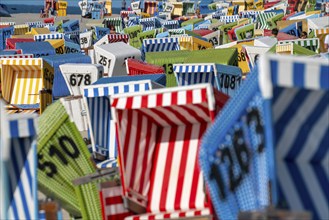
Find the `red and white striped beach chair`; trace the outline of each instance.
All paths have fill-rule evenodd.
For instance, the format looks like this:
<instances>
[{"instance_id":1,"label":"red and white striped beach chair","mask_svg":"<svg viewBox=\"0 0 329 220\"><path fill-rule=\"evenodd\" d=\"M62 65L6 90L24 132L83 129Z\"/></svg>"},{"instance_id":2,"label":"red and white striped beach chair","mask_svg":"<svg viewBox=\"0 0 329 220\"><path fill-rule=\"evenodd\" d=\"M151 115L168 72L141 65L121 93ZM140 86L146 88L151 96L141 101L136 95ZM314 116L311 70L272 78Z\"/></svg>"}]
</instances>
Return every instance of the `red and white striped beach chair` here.
<instances>
[{"instance_id":1,"label":"red and white striped beach chair","mask_svg":"<svg viewBox=\"0 0 329 220\"><path fill-rule=\"evenodd\" d=\"M122 187L125 203L129 209L143 215L132 216L127 219L154 219L192 217L211 217L210 203L205 192L204 180L199 167L198 152L202 136L217 114L229 97L214 90L209 83L197 85L126 94L114 95L111 100L112 112L117 128L118 146Z\"/></svg>"}]
</instances>

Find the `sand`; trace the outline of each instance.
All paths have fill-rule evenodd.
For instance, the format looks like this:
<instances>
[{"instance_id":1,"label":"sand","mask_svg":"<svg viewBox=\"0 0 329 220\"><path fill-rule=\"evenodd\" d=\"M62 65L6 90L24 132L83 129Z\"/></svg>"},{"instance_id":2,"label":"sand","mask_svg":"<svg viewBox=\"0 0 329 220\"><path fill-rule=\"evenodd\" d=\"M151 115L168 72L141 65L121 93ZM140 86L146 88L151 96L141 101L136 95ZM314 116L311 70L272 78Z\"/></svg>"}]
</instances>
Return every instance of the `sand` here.
<instances>
[{"instance_id":1,"label":"sand","mask_svg":"<svg viewBox=\"0 0 329 220\"><path fill-rule=\"evenodd\" d=\"M12 14L12 17L2 17L0 18L0 22L16 22L16 24L23 24L26 22L43 21L44 18L40 18L40 14L30 13L19 13L17 14ZM84 31L85 29L89 29L94 25L92 24L97 24L102 23L103 19L99 20L97 20L82 18L80 15L74 14L62 17L56 17L55 23L56 22L62 20L76 19L80 20L80 31ZM117 17L120 15L115 14L110 17Z\"/></svg>"}]
</instances>

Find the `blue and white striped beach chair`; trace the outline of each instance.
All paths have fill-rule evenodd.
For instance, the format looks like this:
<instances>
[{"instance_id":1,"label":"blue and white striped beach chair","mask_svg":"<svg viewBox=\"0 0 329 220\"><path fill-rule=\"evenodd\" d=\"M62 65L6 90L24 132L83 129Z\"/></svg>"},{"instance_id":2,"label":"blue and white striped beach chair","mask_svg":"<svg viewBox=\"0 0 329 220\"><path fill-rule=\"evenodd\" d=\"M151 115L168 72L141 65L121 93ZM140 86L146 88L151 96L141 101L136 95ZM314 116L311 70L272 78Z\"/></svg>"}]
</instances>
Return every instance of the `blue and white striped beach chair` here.
<instances>
[{"instance_id":1,"label":"blue and white striped beach chair","mask_svg":"<svg viewBox=\"0 0 329 220\"><path fill-rule=\"evenodd\" d=\"M248 18L252 19L253 22L256 22L257 20L257 16L262 12L258 11L241 11L240 13L240 17L243 18Z\"/></svg>"},{"instance_id":2,"label":"blue and white striped beach chair","mask_svg":"<svg viewBox=\"0 0 329 220\"><path fill-rule=\"evenodd\" d=\"M162 24L162 28L163 27L167 29L175 29L180 28L180 25L178 20L172 20L168 21L164 21Z\"/></svg>"},{"instance_id":3,"label":"blue and white striped beach chair","mask_svg":"<svg viewBox=\"0 0 329 220\"><path fill-rule=\"evenodd\" d=\"M37 133L37 115L32 114L16 115L6 115L1 111L1 135L0 156L1 176L0 180L2 205L0 219L38 219L38 208L37 185L37 154L35 140Z\"/></svg>"},{"instance_id":4,"label":"blue and white striped beach chair","mask_svg":"<svg viewBox=\"0 0 329 220\"><path fill-rule=\"evenodd\" d=\"M140 23L143 27L143 31L146 31L158 28L161 28L161 24L159 20L155 17L150 17L152 18L146 18L140 19Z\"/></svg>"},{"instance_id":5,"label":"blue and white striped beach chair","mask_svg":"<svg viewBox=\"0 0 329 220\"><path fill-rule=\"evenodd\" d=\"M220 22L231 23L236 22L240 19L239 15L231 15L227 16L221 16L219 20Z\"/></svg>"},{"instance_id":6,"label":"blue and white striped beach chair","mask_svg":"<svg viewBox=\"0 0 329 220\"><path fill-rule=\"evenodd\" d=\"M142 49L144 53L148 52L152 52L167 51L180 50L180 48L178 38L174 37L170 37L166 38L160 38L144 39Z\"/></svg>"},{"instance_id":7,"label":"blue and white striped beach chair","mask_svg":"<svg viewBox=\"0 0 329 220\"><path fill-rule=\"evenodd\" d=\"M115 132L115 124L112 119L110 105L110 96L115 94L145 91L151 90L154 88L161 88L164 86L156 82L164 84L165 82L165 74L156 74L154 75L144 75L134 76L116 77L102 78L94 84L90 86L86 86L84 89L84 101L87 107L87 113L90 132L89 133L92 145L92 151L106 157L106 160L97 164L98 169L99 168L117 167L117 142Z\"/></svg>"}]
</instances>

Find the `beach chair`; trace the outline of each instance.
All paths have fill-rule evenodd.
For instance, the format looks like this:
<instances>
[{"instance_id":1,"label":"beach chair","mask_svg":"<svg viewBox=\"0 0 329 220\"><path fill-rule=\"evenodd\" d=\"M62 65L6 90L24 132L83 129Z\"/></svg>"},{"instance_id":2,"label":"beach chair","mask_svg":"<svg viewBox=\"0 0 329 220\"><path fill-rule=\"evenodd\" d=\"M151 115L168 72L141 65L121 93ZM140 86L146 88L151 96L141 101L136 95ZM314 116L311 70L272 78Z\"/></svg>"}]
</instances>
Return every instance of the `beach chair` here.
<instances>
[{"instance_id":1,"label":"beach chair","mask_svg":"<svg viewBox=\"0 0 329 220\"><path fill-rule=\"evenodd\" d=\"M127 59L126 62L127 74L130 75L139 75L150 74L165 73L165 71L163 67L150 64L138 60L132 59Z\"/></svg>"},{"instance_id":2,"label":"beach chair","mask_svg":"<svg viewBox=\"0 0 329 220\"><path fill-rule=\"evenodd\" d=\"M3 27L0 27L0 50L4 50L6 46L6 39L11 37L14 33L14 27L12 26L7 26Z\"/></svg>"},{"instance_id":3,"label":"beach chair","mask_svg":"<svg viewBox=\"0 0 329 220\"><path fill-rule=\"evenodd\" d=\"M320 42L320 52L326 52L328 51L324 48L324 44L325 36L329 34L329 28L322 28L320 29L316 29L314 30L315 34L316 37L319 38Z\"/></svg>"},{"instance_id":4,"label":"beach chair","mask_svg":"<svg viewBox=\"0 0 329 220\"><path fill-rule=\"evenodd\" d=\"M290 43L294 43L299 45L307 49L311 50L315 52L318 52L320 47L320 43L319 38L310 38L306 39L298 39L294 40L278 41L278 45L288 44Z\"/></svg>"},{"instance_id":5,"label":"beach chair","mask_svg":"<svg viewBox=\"0 0 329 220\"><path fill-rule=\"evenodd\" d=\"M205 50L211 48L213 48L213 45L210 43L206 41L205 41L193 36L177 36L181 50L191 50L189 51L198 50Z\"/></svg>"},{"instance_id":6,"label":"beach chair","mask_svg":"<svg viewBox=\"0 0 329 220\"><path fill-rule=\"evenodd\" d=\"M41 42L20 42L16 43L16 49L21 49L23 54L33 54L35 58L43 57L46 56L55 55L56 53L55 48L48 42L42 41L44 42L39 41Z\"/></svg>"},{"instance_id":7,"label":"beach chair","mask_svg":"<svg viewBox=\"0 0 329 220\"><path fill-rule=\"evenodd\" d=\"M152 16L155 15L153 14L157 11L158 5L157 7L158 3L157 1L144 1L144 12Z\"/></svg>"},{"instance_id":8,"label":"beach chair","mask_svg":"<svg viewBox=\"0 0 329 220\"><path fill-rule=\"evenodd\" d=\"M141 51L137 49L122 42L115 42L117 43L112 43L103 45L95 46L95 48L96 62L104 66L104 73L109 75L107 76L118 76L127 75L126 69L125 66L125 60L129 58L140 59L141 59Z\"/></svg>"},{"instance_id":9,"label":"beach chair","mask_svg":"<svg viewBox=\"0 0 329 220\"><path fill-rule=\"evenodd\" d=\"M91 59L89 56L81 54L74 53L71 53L67 54L57 54L57 55L42 57L45 62L45 71L54 75L53 81L52 94L54 100L55 100L61 97L65 97L70 95L70 93L69 89L66 84L65 80L62 74L61 75L60 65L67 63L74 63L79 64L77 63L89 64L91 63Z\"/></svg>"},{"instance_id":10,"label":"beach chair","mask_svg":"<svg viewBox=\"0 0 329 220\"><path fill-rule=\"evenodd\" d=\"M265 129L271 136L265 139L266 146L273 148L276 154L276 173L275 171L278 192L277 197L277 206L291 210L309 210L312 214L312 218L317 219L325 218L329 213L324 207L328 207L328 200L329 196L326 183L329 178L326 162L329 155L328 148L326 143L328 139L328 124L326 120L329 111L328 107L329 87L328 77L329 67L327 60L301 57L267 55L260 58L260 64L258 69L260 76L259 82L264 99L267 125ZM317 186L316 190L314 190L314 186Z\"/></svg>"},{"instance_id":11,"label":"beach chair","mask_svg":"<svg viewBox=\"0 0 329 220\"><path fill-rule=\"evenodd\" d=\"M37 183L37 154L35 141L37 133L37 115L33 114L7 115L4 110L4 103L0 100L1 139L1 154L0 163L1 169L0 188L2 195L0 218L3 219L38 219L38 198L37 194L38 190Z\"/></svg>"},{"instance_id":12,"label":"beach chair","mask_svg":"<svg viewBox=\"0 0 329 220\"><path fill-rule=\"evenodd\" d=\"M156 75L152 75L124 77L116 77L104 78L93 85L84 87L84 99L88 120L92 151L95 158L100 158L104 160L97 163L97 168L102 168L117 167L117 142L115 134L115 127L111 113L110 102L110 97L115 94L124 93L128 93L140 91L145 91L163 87L161 84L157 84L157 82L164 84L165 82L165 76L158 74Z\"/></svg>"},{"instance_id":13,"label":"beach chair","mask_svg":"<svg viewBox=\"0 0 329 220\"><path fill-rule=\"evenodd\" d=\"M144 53L149 52L168 51L176 50L180 50L180 48L178 38L174 37L169 37L171 38L160 38L144 39L143 41L143 45L142 50Z\"/></svg>"},{"instance_id":14,"label":"beach chair","mask_svg":"<svg viewBox=\"0 0 329 220\"><path fill-rule=\"evenodd\" d=\"M88 138L88 123L86 111L86 107L84 105L81 91L84 87L92 84L102 77L103 77L103 66L99 64L71 64L67 63L59 66L59 67L68 88L70 92L70 96L63 99L63 104L66 109L67 113L68 113L75 123L78 129L84 138Z\"/></svg>"},{"instance_id":15,"label":"beach chair","mask_svg":"<svg viewBox=\"0 0 329 220\"><path fill-rule=\"evenodd\" d=\"M113 18L105 18L103 22L104 26L105 27L110 28L112 26L114 27L116 32L118 33L122 33L123 29L124 29L124 25L123 21L121 17L117 17Z\"/></svg>"},{"instance_id":16,"label":"beach chair","mask_svg":"<svg viewBox=\"0 0 329 220\"><path fill-rule=\"evenodd\" d=\"M1 75L2 89L2 94L3 98L8 104L13 106L17 109L34 110L40 110L40 97L39 92L44 89L49 91L47 95L48 99L47 105L51 103L51 92L54 78L53 74L48 72L44 70L44 64L42 58L4 58L0 60Z\"/></svg>"},{"instance_id":17,"label":"beach chair","mask_svg":"<svg viewBox=\"0 0 329 220\"><path fill-rule=\"evenodd\" d=\"M239 67L210 63L208 64L197 63L193 64L174 64L174 67L173 67L178 86L185 86L205 83L209 83L219 91L229 96L234 96L235 92L240 86L242 82L242 72Z\"/></svg>"},{"instance_id":18,"label":"beach chair","mask_svg":"<svg viewBox=\"0 0 329 220\"><path fill-rule=\"evenodd\" d=\"M47 109L39 118L38 147L38 182L39 190L46 195L51 195L52 198L59 202L63 208L69 212L72 216L81 217L82 207L79 202L80 195L76 193L74 185L72 181L80 177L82 177L95 172L95 168L92 162L90 153L76 126L72 121L62 103L62 99L47 107ZM94 193L98 194L96 188ZM89 192L94 192L91 189Z\"/></svg>"},{"instance_id":19,"label":"beach chair","mask_svg":"<svg viewBox=\"0 0 329 220\"><path fill-rule=\"evenodd\" d=\"M200 140L205 130L225 103L228 98L225 94L216 93L209 84L202 84L191 86L161 89L154 91L141 92L132 94L123 94L112 96L111 104L113 115L117 128L117 134L119 142L119 154L122 189L125 203L130 210L140 214L125 219L152 219L156 216L162 216L162 218L202 217L209 218L212 214L210 210L210 203L204 190L203 177L200 171L197 158Z\"/></svg>"},{"instance_id":20,"label":"beach chair","mask_svg":"<svg viewBox=\"0 0 329 220\"><path fill-rule=\"evenodd\" d=\"M161 28L161 23L156 17L152 17L150 18L146 18L140 19L140 25L142 25L143 29L143 31L146 31L158 28Z\"/></svg>"},{"instance_id":21,"label":"beach chair","mask_svg":"<svg viewBox=\"0 0 329 220\"><path fill-rule=\"evenodd\" d=\"M89 31L85 32L79 34L80 42L79 40L80 46L83 49L91 47L93 44L93 33L92 31Z\"/></svg>"}]
</instances>

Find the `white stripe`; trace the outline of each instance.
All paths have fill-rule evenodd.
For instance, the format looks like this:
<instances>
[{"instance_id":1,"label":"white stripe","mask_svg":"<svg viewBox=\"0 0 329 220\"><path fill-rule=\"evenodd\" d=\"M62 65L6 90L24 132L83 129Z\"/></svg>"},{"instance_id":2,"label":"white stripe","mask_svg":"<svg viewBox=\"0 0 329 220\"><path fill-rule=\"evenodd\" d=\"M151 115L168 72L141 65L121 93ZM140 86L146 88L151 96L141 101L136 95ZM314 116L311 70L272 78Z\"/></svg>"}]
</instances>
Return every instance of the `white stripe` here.
<instances>
[{"instance_id":1,"label":"white stripe","mask_svg":"<svg viewBox=\"0 0 329 220\"><path fill-rule=\"evenodd\" d=\"M134 151L136 150L135 146L136 142L136 136L140 134L138 133L141 132L137 130L137 120L138 118L137 112L134 111L132 114L132 120L130 124L131 128L131 136L129 137L129 141L127 157L125 158L126 160L127 168L126 170L127 176L131 177L132 176L132 172L136 172L135 171L133 168ZM126 183L129 185L130 181ZM128 116L127 114L127 118L128 120ZM130 150L133 149L135 150Z\"/></svg>"},{"instance_id":2,"label":"white stripe","mask_svg":"<svg viewBox=\"0 0 329 220\"><path fill-rule=\"evenodd\" d=\"M289 87L293 86L293 62L289 62L283 61L280 60L277 64L278 64L278 84L281 86L285 86Z\"/></svg>"},{"instance_id":3,"label":"white stripe","mask_svg":"<svg viewBox=\"0 0 329 220\"><path fill-rule=\"evenodd\" d=\"M172 95L171 91L170 93L166 92L167 93L163 93L162 101L162 105L163 107L167 106L171 106L172 104L171 95ZM179 100L179 97L178 98Z\"/></svg>"},{"instance_id":4,"label":"white stripe","mask_svg":"<svg viewBox=\"0 0 329 220\"><path fill-rule=\"evenodd\" d=\"M112 216L118 214L127 213L127 211L124 207L123 204L116 204L114 205L110 205L106 206L106 216Z\"/></svg>"},{"instance_id":5,"label":"white stripe","mask_svg":"<svg viewBox=\"0 0 329 220\"><path fill-rule=\"evenodd\" d=\"M185 130L186 126L178 126L177 131L176 141L175 142L173 156L171 165L170 170L170 174L169 179L167 196L166 205L166 211L174 211L175 195L176 197L177 190L180 190L180 188L177 184L177 183L179 176L180 166L181 162L184 138Z\"/></svg>"},{"instance_id":6,"label":"white stripe","mask_svg":"<svg viewBox=\"0 0 329 220\"><path fill-rule=\"evenodd\" d=\"M154 167L155 171L154 170L155 173L153 185L153 192L151 204L149 205L150 207L151 212L155 213L160 211L159 208L162 190L162 186L164 175L164 171L167 160L168 147L169 143L170 133L172 128L170 127L164 127L162 131L162 136L160 141L160 145L158 149L158 159L159 160L155 161L156 167Z\"/></svg>"},{"instance_id":7,"label":"white stripe","mask_svg":"<svg viewBox=\"0 0 329 220\"><path fill-rule=\"evenodd\" d=\"M180 205L182 210L186 210L189 209L189 200L190 200L192 184L194 171L196 164L195 164L198 145L198 136L200 129L200 124L193 124L192 127L191 133L191 137L189 141L188 155L187 156L186 163L186 167L183 185L182 188L181 201Z\"/></svg>"},{"instance_id":8,"label":"white stripe","mask_svg":"<svg viewBox=\"0 0 329 220\"><path fill-rule=\"evenodd\" d=\"M317 63L313 63L309 64L309 63L305 65L305 86L306 88L315 89L319 89L320 87L320 65Z\"/></svg>"}]
</instances>

